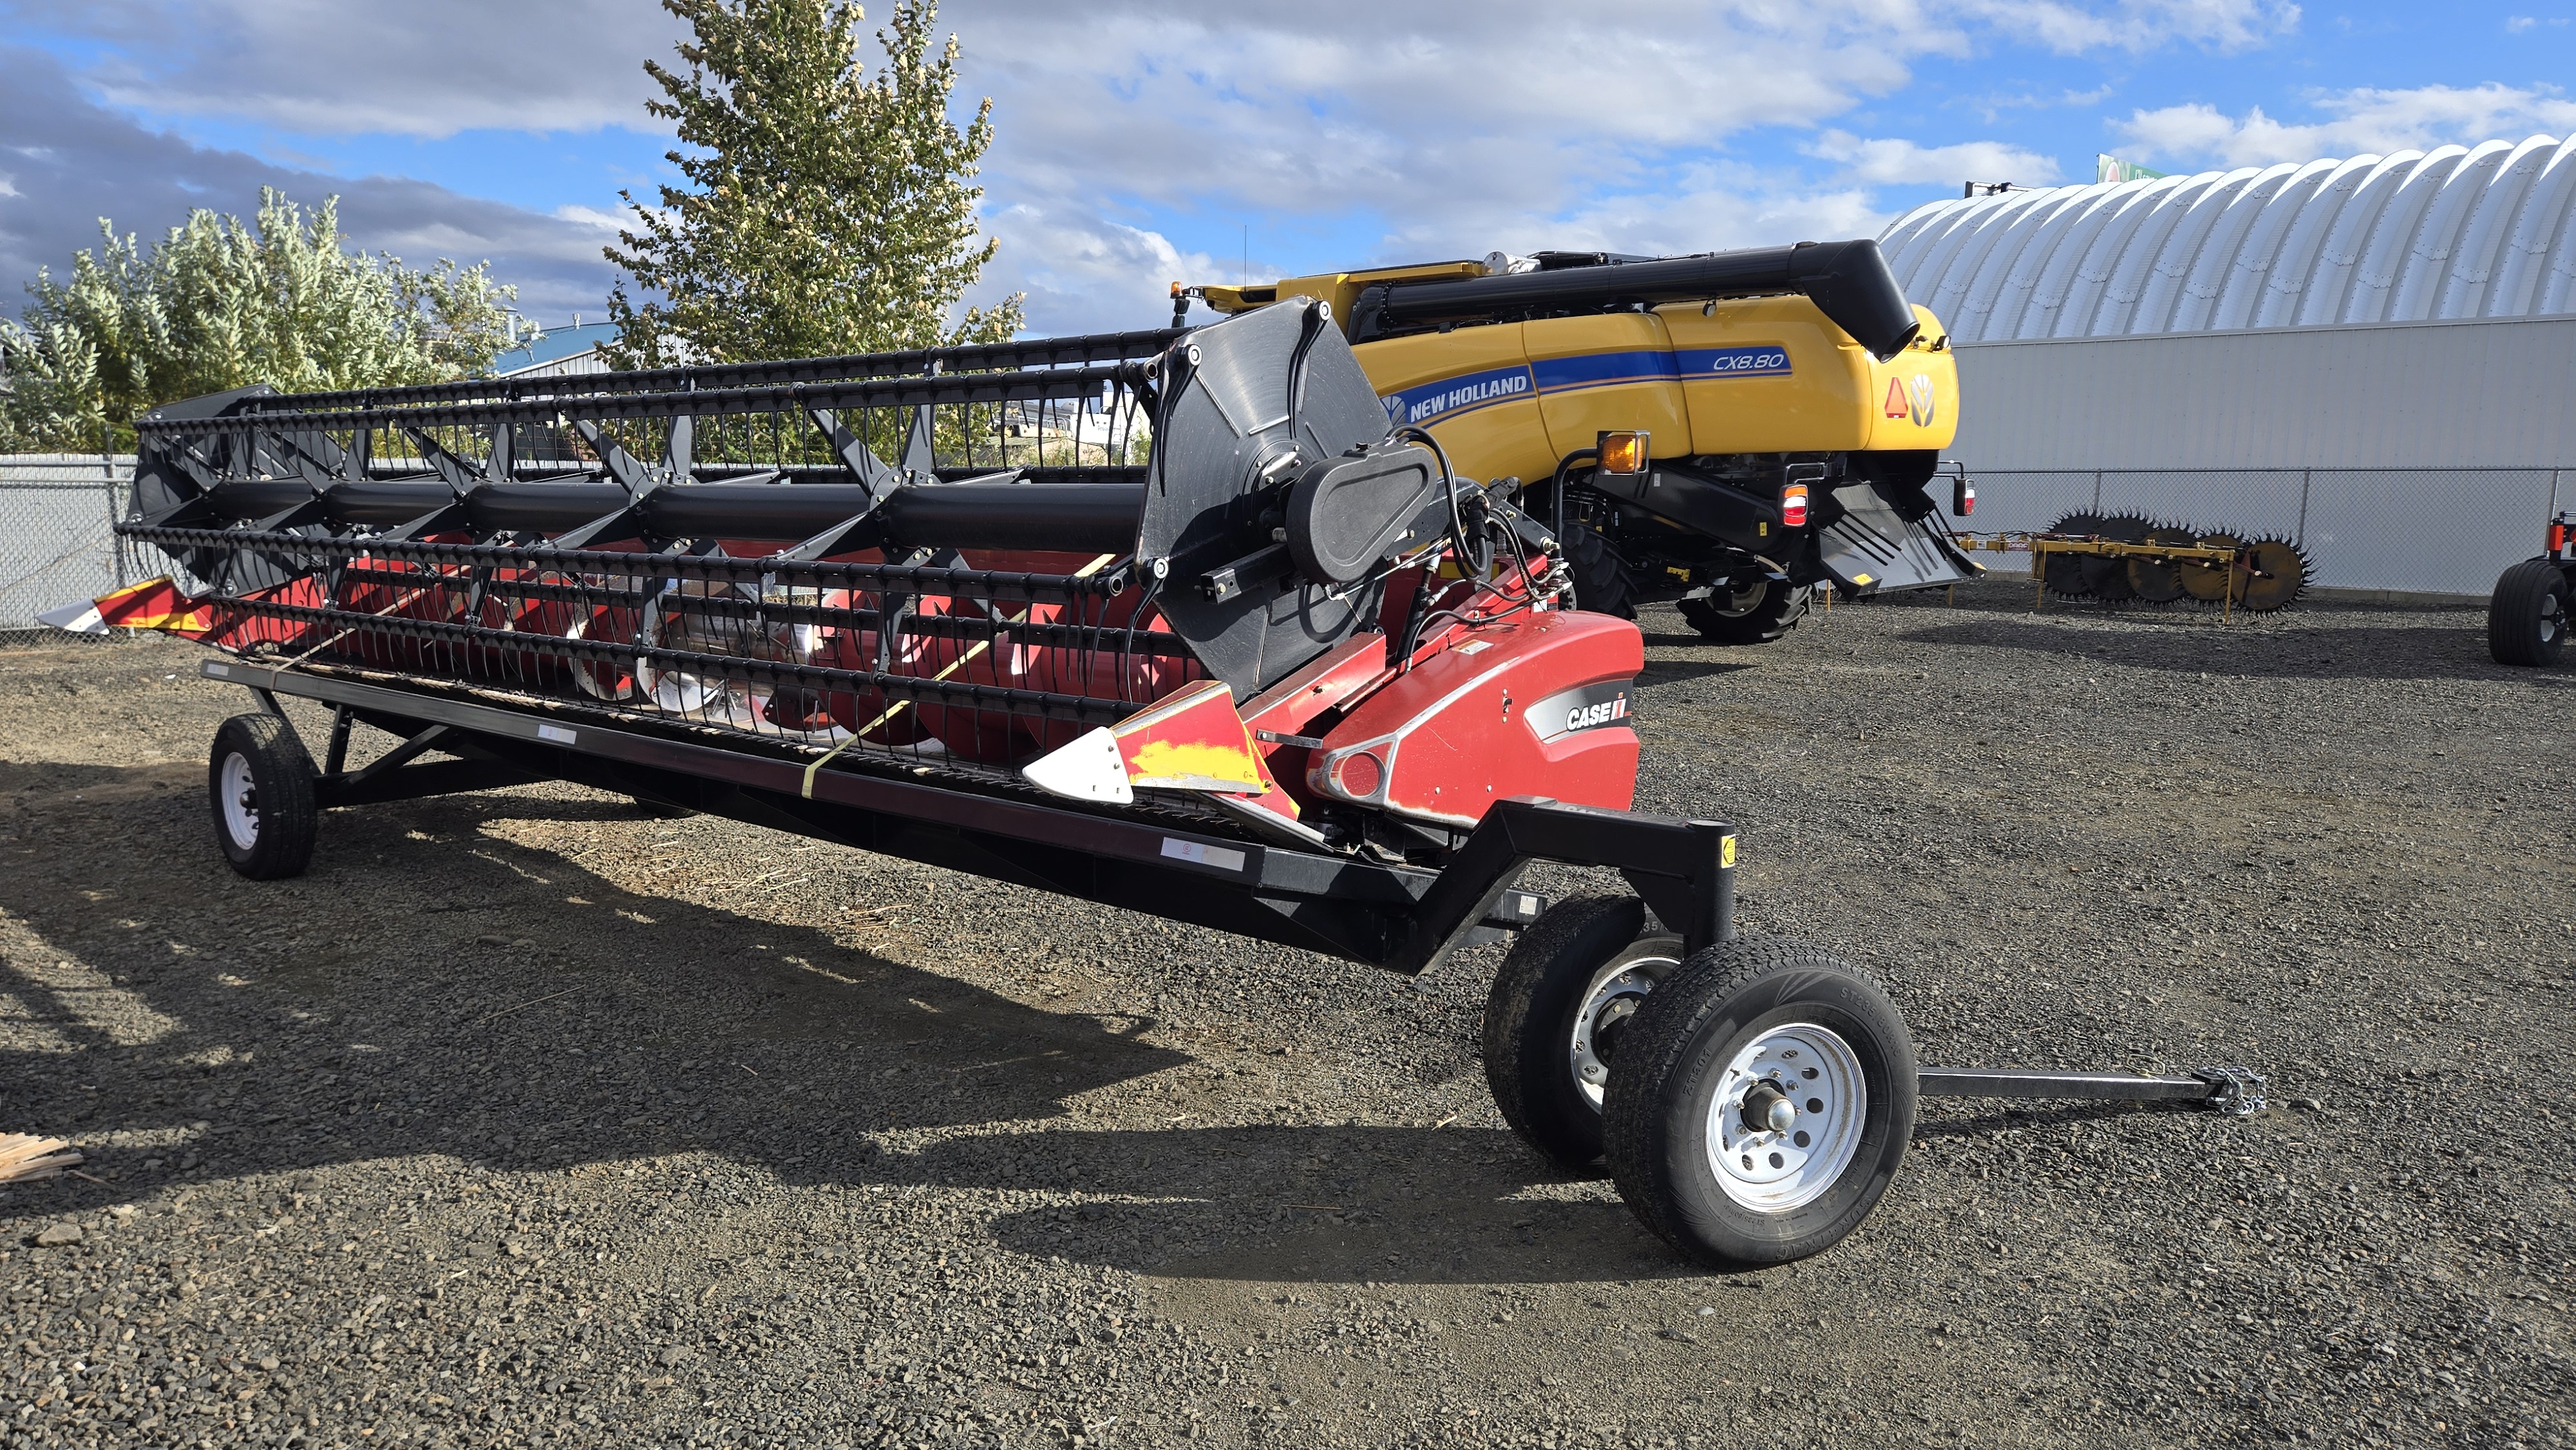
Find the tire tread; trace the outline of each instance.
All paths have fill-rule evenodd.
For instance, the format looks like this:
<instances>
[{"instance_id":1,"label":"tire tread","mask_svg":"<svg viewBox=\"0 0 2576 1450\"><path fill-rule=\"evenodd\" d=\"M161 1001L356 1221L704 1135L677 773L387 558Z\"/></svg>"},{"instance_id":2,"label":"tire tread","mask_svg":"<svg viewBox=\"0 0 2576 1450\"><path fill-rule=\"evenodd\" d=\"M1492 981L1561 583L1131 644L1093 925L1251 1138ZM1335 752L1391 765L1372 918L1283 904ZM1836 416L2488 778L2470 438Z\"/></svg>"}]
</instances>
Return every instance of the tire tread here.
<instances>
[{"instance_id":1,"label":"tire tread","mask_svg":"<svg viewBox=\"0 0 2576 1450\"><path fill-rule=\"evenodd\" d=\"M252 880L276 880L302 875L308 867L318 836L319 808L314 767L298 736L285 721L266 713L250 713L227 718L216 733L209 760L209 800L219 847L234 870ZM260 826L256 843L247 855L235 855L223 820L220 796L222 762L237 750L249 760L259 792Z\"/></svg>"},{"instance_id":2,"label":"tire tread","mask_svg":"<svg viewBox=\"0 0 2576 1450\"><path fill-rule=\"evenodd\" d=\"M1813 946L1790 940L1740 940L1710 948L1690 961L1642 1004L1625 1040L1631 1051L1651 1047L1654 1055L1645 1062L1624 1062L1611 1076L1603 1111L1604 1154L1618 1193L1643 1226L1667 1244L1695 1258L1703 1257L1669 1216L1675 1199L1667 1162L1656 1141L1663 1103L1643 1083L1661 1084L1672 1078L1708 1017L1755 980L1776 971L1825 968L1845 973L1885 996L1885 983L1875 974ZM1693 970L1702 961L1719 968L1715 971Z\"/></svg>"},{"instance_id":3,"label":"tire tread","mask_svg":"<svg viewBox=\"0 0 2576 1450\"><path fill-rule=\"evenodd\" d=\"M2544 557L2519 562L2503 572L2490 599L2488 634L2491 657L2499 664L2536 667L2555 663L2565 643L2566 608L2572 592L2563 565ZM2561 601L2562 629L2558 637L2544 644L2538 640L2533 626L2544 595L2555 592Z\"/></svg>"}]
</instances>

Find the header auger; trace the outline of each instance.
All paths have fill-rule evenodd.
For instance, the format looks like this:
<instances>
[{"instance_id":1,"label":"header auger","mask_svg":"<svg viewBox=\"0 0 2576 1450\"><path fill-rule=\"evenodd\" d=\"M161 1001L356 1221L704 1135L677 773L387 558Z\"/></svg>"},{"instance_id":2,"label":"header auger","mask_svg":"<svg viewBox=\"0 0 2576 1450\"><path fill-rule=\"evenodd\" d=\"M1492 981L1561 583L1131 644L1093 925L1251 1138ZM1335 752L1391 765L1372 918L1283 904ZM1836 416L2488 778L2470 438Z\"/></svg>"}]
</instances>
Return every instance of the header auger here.
<instances>
[{"instance_id":1,"label":"header auger","mask_svg":"<svg viewBox=\"0 0 2576 1450\"><path fill-rule=\"evenodd\" d=\"M174 574L92 605L100 623L153 623L215 646L203 674L247 687L264 707L221 728L208 767L216 839L237 872L261 880L309 869L327 809L556 778L1413 973L1470 944L1516 938L1487 1012L1487 1074L1512 1126L1557 1163L1605 1158L1642 1219L1695 1260L1728 1267L1783 1262L1832 1245L1873 1209L1903 1153L1919 1093L2049 1092L2253 1106L2243 1080L1921 1072L1897 1009L1868 975L1811 949L1735 939L1731 825L1629 813L1639 749L1630 716L1643 645L1632 623L1571 609L1563 550L1507 487L1457 476L1436 432L1394 425L1321 298L1190 330L1048 340L977 349L294 397L247 391L164 408L141 421L136 516L120 533L169 557ZM1551 902L1518 883L1539 859L1615 872L1628 890ZM329 737L309 752L281 698L329 707ZM370 763L352 764L356 726L394 737Z\"/></svg>"}]
</instances>

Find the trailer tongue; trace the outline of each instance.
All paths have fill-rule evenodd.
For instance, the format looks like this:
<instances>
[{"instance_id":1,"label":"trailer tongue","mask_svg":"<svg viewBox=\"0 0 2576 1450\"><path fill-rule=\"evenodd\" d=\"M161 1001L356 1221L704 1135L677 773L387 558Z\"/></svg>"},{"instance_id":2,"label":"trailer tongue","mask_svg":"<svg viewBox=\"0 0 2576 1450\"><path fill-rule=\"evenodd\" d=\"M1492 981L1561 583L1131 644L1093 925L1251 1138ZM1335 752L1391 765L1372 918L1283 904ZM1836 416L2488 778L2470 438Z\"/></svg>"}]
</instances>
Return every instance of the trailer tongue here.
<instances>
[{"instance_id":1,"label":"trailer tongue","mask_svg":"<svg viewBox=\"0 0 2576 1450\"><path fill-rule=\"evenodd\" d=\"M1514 938L1486 1015L1486 1072L1508 1121L1550 1159L1576 1168L1602 1158L1643 1220L1700 1263L1775 1264L1829 1247L1872 1211L1904 1151L1919 1094L1980 1092L2260 1106L2259 1082L2238 1072L2179 1079L1918 1069L1902 1017L1870 976L1819 951L1734 935L1732 827L1629 812L1638 748L1628 713L1643 646L1633 624L1564 608L1568 578L1553 534L1388 417L1325 306L1301 301L1197 329L880 356L294 397L247 391L165 408L141 421L136 514L119 532L168 556L175 577L96 604L105 622L150 620L215 646L204 675L248 687L263 706L218 732L208 776L219 844L244 876L274 879L307 869L320 810L557 778L1414 973L1468 944ZM1616 871L1629 892L1549 901L1520 883L1538 860ZM331 708L317 767L279 703L290 696ZM364 767L349 764L356 725L400 741Z\"/></svg>"}]
</instances>

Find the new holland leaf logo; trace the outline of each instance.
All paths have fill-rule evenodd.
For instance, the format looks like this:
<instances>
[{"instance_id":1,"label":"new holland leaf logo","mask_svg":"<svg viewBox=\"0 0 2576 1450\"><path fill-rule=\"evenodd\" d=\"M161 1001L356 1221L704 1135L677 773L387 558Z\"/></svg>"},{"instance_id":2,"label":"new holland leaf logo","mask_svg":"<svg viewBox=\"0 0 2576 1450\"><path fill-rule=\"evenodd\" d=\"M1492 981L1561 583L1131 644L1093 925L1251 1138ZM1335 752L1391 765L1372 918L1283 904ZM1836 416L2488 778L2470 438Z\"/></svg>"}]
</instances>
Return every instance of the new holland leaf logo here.
<instances>
[{"instance_id":1,"label":"new holland leaf logo","mask_svg":"<svg viewBox=\"0 0 2576 1450\"><path fill-rule=\"evenodd\" d=\"M1934 384L1929 375L1918 373L1910 379L1891 379L1884 407L1885 416L1894 419L1909 419L1918 427L1930 427L1936 415L1937 398Z\"/></svg>"}]
</instances>

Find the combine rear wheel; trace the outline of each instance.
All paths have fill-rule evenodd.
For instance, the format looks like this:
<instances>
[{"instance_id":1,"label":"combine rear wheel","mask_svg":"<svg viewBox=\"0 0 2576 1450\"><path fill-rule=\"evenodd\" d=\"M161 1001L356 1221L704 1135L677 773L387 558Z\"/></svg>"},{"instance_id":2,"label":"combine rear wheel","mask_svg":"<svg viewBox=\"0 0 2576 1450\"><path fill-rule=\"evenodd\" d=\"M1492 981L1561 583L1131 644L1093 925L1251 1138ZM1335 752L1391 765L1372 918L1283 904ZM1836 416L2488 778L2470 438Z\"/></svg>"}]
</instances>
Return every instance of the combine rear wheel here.
<instances>
[{"instance_id":1,"label":"combine rear wheel","mask_svg":"<svg viewBox=\"0 0 2576 1450\"><path fill-rule=\"evenodd\" d=\"M1604 538L1587 524L1569 521L1562 544L1575 598L1573 608L1634 620L1637 588L1627 567Z\"/></svg>"},{"instance_id":2,"label":"combine rear wheel","mask_svg":"<svg viewBox=\"0 0 2576 1450\"><path fill-rule=\"evenodd\" d=\"M1699 1263L1722 1271L1782 1263L1818 1253L1852 1232L1882 1198L1906 1150L1919 1089L1915 1054L1901 1016L1872 977L1819 950L1787 943L1735 942L1694 954L1643 1002L1625 1035L1604 1106L1605 1153L1620 1194L1648 1228Z\"/></svg>"},{"instance_id":3,"label":"combine rear wheel","mask_svg":"<svg viewBox=\"0 0 2576 1450\"><path fill-rule=\"evenodd\" d=\"M2542 667L2554 663L2562 652L2569 624L2570 581L2561 565L2549 559L2531 559L2509 567L2500 578L2490 601L2489 638L2491 656L2500 664Z\"/></svg>"},{"instance_id":4,"label":"combine rear wheel","mask_svg":"<svg viewBox=\"0 0 2576 1450\"><path fill-rule=\"evenodd\" d=\"M1680 939L1648 929L1643 903L1634 897L1589 895L1559 901L1522 934L1492 983L1483 1026L1483 1061L1490 1088L1506 1120L1518 1134L1559 1167L1580 1170L1602 1154L1601 1106L1610 1065L1641 1002L1681 964Z\"/></svg>"},{"instance_id":5,"label":"combine rear wheel","mask_svg":"<svg viewBox=\"0 0 2576 1450\"><path fill-rule=\"evenodd\" d=\"M1809 606L1811 590L1763 577L1745 589L1735 589L1724 583L1702 590L1694 590L1677 602L1683 619L1706 638L1725 644L1740 645L1775 642L1800 621Z\"/></svg>"},{"instance_id":6,"label":"combine rear wheel","mask_svg":"<svg viewBox=\"0 0 2576 1450\"><path fill-rule=\"evenodd\" d=\"M318 810L313 764L285 722L272 714L256 713L232 717L218 729L210 755L209 791L217 838L233 870L253 880L279 879L301 875L307 867L317 838Z\"/></svg>"}]
</instances>

